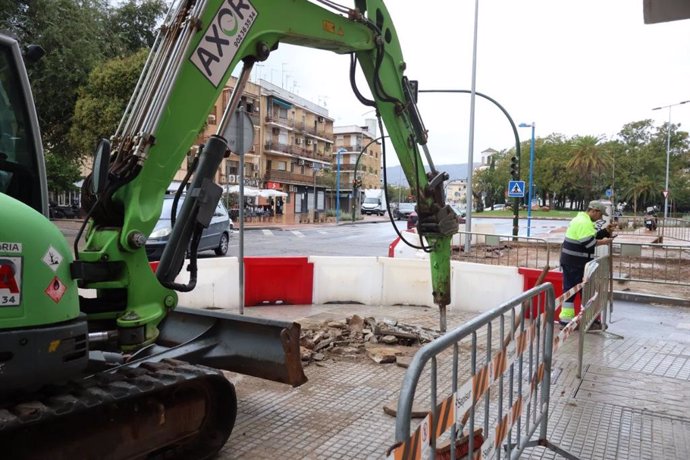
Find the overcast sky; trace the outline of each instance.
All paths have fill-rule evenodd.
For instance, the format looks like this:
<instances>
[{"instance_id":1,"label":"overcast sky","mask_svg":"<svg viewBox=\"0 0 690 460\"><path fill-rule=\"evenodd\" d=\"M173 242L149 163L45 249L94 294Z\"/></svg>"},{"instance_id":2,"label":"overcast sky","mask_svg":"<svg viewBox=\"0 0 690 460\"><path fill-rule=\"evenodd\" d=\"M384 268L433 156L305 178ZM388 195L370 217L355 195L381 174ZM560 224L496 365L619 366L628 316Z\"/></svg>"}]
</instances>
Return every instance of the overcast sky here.
<instances>
[{"instance_id":1,"label":"overcast sky","mask_svg":"<svg viewBox=\"0 0 690 460\"><path fill-rule=\"evenodd\" d=\"M652 111L653 107L673 104L690 98L690 20L650 25L643 24L642 0L586 0L572 1L534 0L479 0L479 10L476 90L495 98L510 114L517 124L535 122L537 138L556 133L613 137L626 123L651 118L658 126L668 120L668 109ZM387 4L400 39L409 78L419 80L421 89L471 89L474 4L472 0L427 0L423 2L389 0ZM374 114L356 100L348 81L349 58L322 51L282 45L253 74L326 106L337 125L361 124ZM429 132L429 147L435 163L464 163L468 160L470 95L437 95L421 94L420 111ZM514 137L506 118L489 102L477 97L475 125L474 161L487 148L502 150L514 146ZM690 130L690 104L672 108L672 121ZM521 140L530 140L530 129L519 129ZM388 164L399 164L392 154Z\"/></svg>"}]
</instances>

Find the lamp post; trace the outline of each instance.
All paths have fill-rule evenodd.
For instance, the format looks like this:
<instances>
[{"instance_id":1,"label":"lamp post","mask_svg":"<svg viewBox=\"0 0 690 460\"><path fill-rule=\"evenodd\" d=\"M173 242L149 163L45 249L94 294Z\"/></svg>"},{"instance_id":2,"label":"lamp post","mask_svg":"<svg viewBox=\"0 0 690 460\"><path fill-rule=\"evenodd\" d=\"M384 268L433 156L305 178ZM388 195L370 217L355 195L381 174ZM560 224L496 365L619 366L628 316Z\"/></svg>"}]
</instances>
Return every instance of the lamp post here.
<instances>
[{"instance_id":1,"label":"lamp post","mask_svg":"<svg viewBox=\"0 0 690 460\"><path fill-rule=\"evenodd\" d=\"M527 237L530 237L531 231L531 223L532 201L533 177L534 152L535 148L535 123L533 122L530 124L524 123L520 123L518 127L531 127L530 161L529 164L528 204L527 209Z\"/></svg>"},{"instance_id":2,"label":"lamp post","mask_svg":"<svg viewBox=\"0 0 690 460\"><path fill-rule=\"evenodd\" d=\"M652 109L653 111L668 108L669 110L669 116L667 130L666 162L665 186L664 193L665 198L664 205L664 219L667 219L668 215L668 207L669 185L669 174L670 152L671 128L671 111L672 107L685 104L690 102L690 100L686 100L681 102L665 106L656 107Z\"/></svg>"},{"instance_id":3,"label":"lamp post","mask_svg":"<svg viewBox=\"0 0 690 460\"><path fill-rule=\"evenodd\" d=\"M340 159L342 154L347 151L343 148L339 148L336 153L337 166L336 181L336 225L339 221L340 215Z\"/></svg>"}]
</instances>

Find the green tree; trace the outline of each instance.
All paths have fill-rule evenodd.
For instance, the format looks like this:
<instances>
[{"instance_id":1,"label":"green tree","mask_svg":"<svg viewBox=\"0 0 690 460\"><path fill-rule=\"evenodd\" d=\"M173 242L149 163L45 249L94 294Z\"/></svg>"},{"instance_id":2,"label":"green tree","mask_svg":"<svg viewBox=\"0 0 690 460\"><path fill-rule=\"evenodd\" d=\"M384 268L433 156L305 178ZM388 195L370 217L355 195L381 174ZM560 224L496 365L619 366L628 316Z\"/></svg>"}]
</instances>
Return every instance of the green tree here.
<instances>
[{"instance_id":1,"label":"green tree","mask_svg":"<svg viewBox=\"0 0 690 460\"><path fill-rule=\"evenodd\" d=\"M123 53L129 53L149 44L148 34L154 30L156 21L154 11L163 7L159 0L130 1L119 7L111 8L107 0L0 0L0 29L9 31L23 44L35 43L43 47L47 54L39 61L27 67L42 132L50 188L54 188L63 181L64 171L78 164L82 151L73 147L70 143L74 109L78 96L79 88L85 84L92 69L104 59ZM140 20L133 20L131 16L136 5L141 7ZM138 29L131 34L127 34L128 27ZM138 43L133 37L138 34L142 36Z\"/></svg>"},{"instance_id":2,"label":"green tree","mask_svg":"<svg viewBox=\"0 0 690 460\"><path fill-rule=\"evenodd\" d=\"M166 8L166 2L162 0L129 0L111 11L109 20L110 30L114 38L113 43L112 55L130 54L144 48L150 48L153 44L156 36L155 31L155 26L160 19Z\"/></svg>"},{"instance_id":3,"label":"green tree","mask_svg":"<svg viewBox=\"0 0 690 460\"><path fill-rule=\"evenodd\" d=\"M507 179L500 174L496 167L496 155L492 155L490 167L484 169L475 171L473 179L473 190L483 198L483 204L487 207L493 208L493 205L503 200Z\"/></svg>"},{"instance_id":4,"label":"green tree","mask_svg":"<svg viewBox=\"0 0 690 460\"><path fill-rule=\"evenodd\" d=\"M624 190L624 196L625 196L632 200L633 206L633 212L637 214L638 204L650 202L655 197L659 195L658 186L653 179L647 176L643 176L637 180L628 188Z\"/></svg>"},{"instance_id":5,"label":"green tree","mask_svg":"<svg viewBox=\"0 0 690 460\"><path fill-rule=\"evenodd\" d=\"M115 132L135 86L147 55L147 50L141 49L138 53L122 58L114 58L99 65L90 73L87 83L80 89L79 96L74 111L74 117L70 132L70 142L82 157L92 153L99 139L109 137Z\"/></svg>"},{"instance_id":6,"label":"green tree","mask_svg":"<svg viewBox=\"0 0 690 460\"><path fill-rule=\"evenodd\" d=\"M606 171L610 166L611 162L608 153L604 151L599 144L601 140L599 137L587 135L588 136L575 136L572 140L570 155L567 166L576 176L580 178L581 188L583 195L583 201L588 202L595 194L595 184L598 175Z\"/></svg>"}]
</instances>

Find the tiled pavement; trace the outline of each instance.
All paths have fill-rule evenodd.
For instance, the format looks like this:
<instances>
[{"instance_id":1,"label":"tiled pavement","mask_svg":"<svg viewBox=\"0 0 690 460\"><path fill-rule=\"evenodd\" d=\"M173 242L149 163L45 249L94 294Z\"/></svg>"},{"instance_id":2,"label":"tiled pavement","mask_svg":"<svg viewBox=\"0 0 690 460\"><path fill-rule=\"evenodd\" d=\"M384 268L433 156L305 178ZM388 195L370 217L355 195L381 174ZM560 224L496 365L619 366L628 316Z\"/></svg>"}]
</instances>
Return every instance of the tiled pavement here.
<instances>
[{"instance_id":1,"label":"tiled pavement","mask_svg":"<svg viewBox=\"0 0 690 460\"><path fill-rule=\"evenodd\" d=\"M690 459L690 308L628 303L617 301L614 306L613 321L607 333L587 333L583 379L576 379L577 340L569 340L555 355L548 440L581 459ZM293 388L244 376L233 376L238 391L239 411L234 432L221 454L221 459L345 459L382 458L394 439L395 419L383 413L383 405L396 401L405 370L393 364L380 365L366 359L350 360L344 358L305 367L309 382L301 387ZM359 305L325 305L321 306L271 306L246 308L247 315L296 320L305 324L331 319L343 319L354 314L384 318L395 318L405 323L436 327L438 320L436 309L419 307L367 307ZM525 451L523 458L562 458L551 451L538 447ZM448 311L449 329L466 321L474 315ZM448 374L439 369L439 378Z\"/></svg>"}]
</instances>

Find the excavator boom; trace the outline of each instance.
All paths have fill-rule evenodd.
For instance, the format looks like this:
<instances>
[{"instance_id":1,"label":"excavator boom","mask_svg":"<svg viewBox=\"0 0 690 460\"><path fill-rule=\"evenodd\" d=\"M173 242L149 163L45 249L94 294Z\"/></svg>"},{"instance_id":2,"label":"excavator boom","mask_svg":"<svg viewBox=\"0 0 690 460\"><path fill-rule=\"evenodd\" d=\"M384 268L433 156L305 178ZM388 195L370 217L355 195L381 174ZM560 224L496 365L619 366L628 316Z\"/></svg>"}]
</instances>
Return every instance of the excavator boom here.
<instances>
[{"instance_id":1,"label":"excavator boom","mask_svg":"<svg viewBox=\"0 0 690 460\"><path fill-rule=\"evenodd\" d=\"M408 81L404 74L405 64L393 23L383 2L379 0L357 0L355 9L344 9L341 15L304 0L295 0L277 7L272 0L186 0L176 2L167 18L120 126L113 138L107 185L91 199L93 223L86 244L76 263L83 287L97 288L103 296L109 291L119 293L120 305L111 301L119 328L141 328L138 342L124 345L135 347L154 342L158 334L157 325L177 302L173 280L184 264L184 253L205 206L214 206L221 192L211 181L229 147L224 136L227 122L236 109L253 63L267 59L280 42L327 50L356 57L368 82L376 109L384 124L411 187L418 195L419 230L429 243L435 300L443 308L450 301L450 237L458 230L455 215L445 202L442 184L446 176L432 168L427 175L419 151L420 146L426 148L427 134L416 107ZM171 242L161 258L156 282L147 267L143 245L159 216L165 191L197 136L230 75L241 62L242 70L217 132L204 146L186 199L182 206L179 219L184 224L173 227Z\"/></svg>"}]
</instances>

